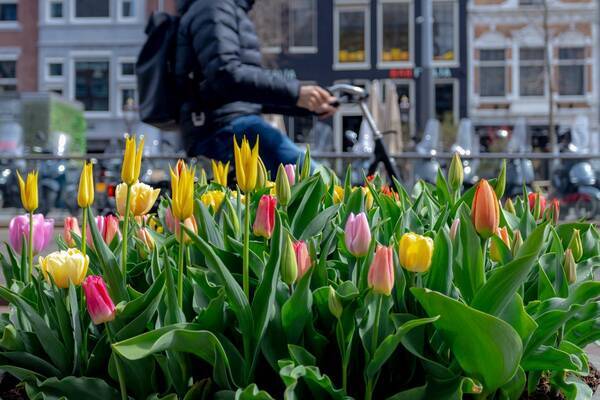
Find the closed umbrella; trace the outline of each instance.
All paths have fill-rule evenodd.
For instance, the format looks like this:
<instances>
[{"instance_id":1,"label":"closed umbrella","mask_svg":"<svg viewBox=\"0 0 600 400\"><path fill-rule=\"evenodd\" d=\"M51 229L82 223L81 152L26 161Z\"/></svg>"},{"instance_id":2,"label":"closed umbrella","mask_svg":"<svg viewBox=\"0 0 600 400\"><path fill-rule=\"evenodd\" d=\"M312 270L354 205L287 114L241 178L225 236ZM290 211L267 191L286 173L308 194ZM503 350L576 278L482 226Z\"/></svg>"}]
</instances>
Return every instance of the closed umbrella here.
<instances>
[{"instance_id":1,"label":"closed umbrella","mask_svg":"<svg viewBox=\"0 0 600 400\"><path fill-rule=\"evenodd\" d=\"M388 79L385 84L385 92L384 117L383 131L395 131L387 135L386 134L384 141L390 154L399 153L403 152L402 130L401 117L399 107L399 101L395 83Z\"/></svg>"}]
</instances>

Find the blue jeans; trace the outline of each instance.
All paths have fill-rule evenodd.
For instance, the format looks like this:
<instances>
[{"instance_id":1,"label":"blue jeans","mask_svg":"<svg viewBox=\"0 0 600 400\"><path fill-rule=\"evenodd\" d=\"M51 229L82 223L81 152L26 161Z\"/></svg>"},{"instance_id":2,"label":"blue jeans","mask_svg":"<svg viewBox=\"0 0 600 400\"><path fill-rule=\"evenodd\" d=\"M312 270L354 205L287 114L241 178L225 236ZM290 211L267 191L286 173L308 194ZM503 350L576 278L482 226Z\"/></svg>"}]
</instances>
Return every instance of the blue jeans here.
<instances>
[{"instance_id":1,"label":"blue jeans","mask_svg":"<svg viewBox=\"0 0 600 400\"><path fill-rule=\"evenodd\" d=\"M303 160L304 154L286 135L269 124L257 115L239 117L204 140L195 144L191 153L205 156L209 158L226 162L233 159L233 136L240 143L243 136L247 137L252 147L259 136L259 153L266 167L270 172L273 180L279 164L295 164L299 158Z\"/></svg>"}]
</instances>

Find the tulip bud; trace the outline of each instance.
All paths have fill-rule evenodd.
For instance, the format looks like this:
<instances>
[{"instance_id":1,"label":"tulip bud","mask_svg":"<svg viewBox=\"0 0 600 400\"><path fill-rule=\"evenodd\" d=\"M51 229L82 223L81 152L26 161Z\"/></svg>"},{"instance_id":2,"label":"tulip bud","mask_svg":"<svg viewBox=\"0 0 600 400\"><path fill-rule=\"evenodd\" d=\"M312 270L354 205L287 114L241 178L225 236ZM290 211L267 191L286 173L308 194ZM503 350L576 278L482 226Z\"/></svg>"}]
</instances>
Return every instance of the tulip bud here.
<instances>
[{"instance_id":1,"label":"tulip bud","mask_svg":"<svg viewBox=\"0 0 600 400\"><path fill-rule=\"evenodd\" d=\"M539 193L529 193L528 198L529 206L534 218L538 220L544 212L546 207L546 198Z\"/></svg>"},{"instance_id":2,"label":"tulip bud","mask_svg":"<svg viewBox=\"0 0 600 400\"><path fill-rule=\"evenodd\" d=\"M378 245L371 265L368 274L368 282L369 286L373 291L375 293L389 296L390 295L394 285L393 251L392 247L387 247L380 245Z\"/></svg>"},{"instance_id":3,"label":"tulip bud","mask_svg":"<svg viewBox=\"0 0 600 400\"><path fill-rule=\"evenodd\" d=\"M550 204L550 206L546 209L545 218L548 221L550 221L556 225L557 224L559 220L560 208L560 204L558 199L553 199Z\"/></svg>"},{"instance_id":4,"label":"tulip bud","mask_svg":"<svg viewBox=\"0 0 600 400\"><path fill-rule=\"evenodd\" d=\"M565 256L563 264L563 269L568 282L571 284L576 282L577 278L576 267L576 262L572 251L569 247L565 252Z\"/></svg>"},{"instance_id":5,"label":"tulip bud","mask_svg":"<svg viewBox=\"0 0 600 400\"><path fill-rule=\"evenodd\" d=\"M246 194L253 190L256 186L258 171L259 136L258 135L254 146L251 150L248 140L244 136L241 145L238 145L237 139L233 137L234 145L234 157L235 161L237 182L240 189Z\"/></svg>"},{"instance_id":6,"label":"tulip bud","mask_svg":"<svg viewBox=\"0 0 600 400\"><path fill-rule=\"evenodd\" d=\"M300 177L300 181L306 179L310 176L311 166L310 146L308 145L307 145L303 163L302 166Z\"/></svg>"},{"instance_id":7,"label":"tulip bud","mask_svg":"<svg viewBox=\"0 0 600 400\"><path fill-rule=\"evenodd\" d=\"M171 181L171 192L172 196L171 205L171 210L175 218L180 221L183 221L193 215L194 205L194 191L195 167L190 168L183 162L176 172L170 169Z\"/></svg>"},{"instance_id":8,"label":"tulip bud","mask_svg":"<svg viewBox=\"0 0 600 400\"><path fill-rule=\"evenodd\" d=\"M151 251L154 249L155 243L154 239L147 228L140 228L137 233L138 238L144 243L147 248Z\"/></svg>"},{"instance_id":9,"label":"tulip bud","mask_svg":"<svg viewBox=\"0 0 600 400\"><path fill-rule=\"evenodd\" d=\"M514 258L517 254L520 248L523 244L523 240L520 230L515 230L514 235L512 247L512 254Z\"/></svg>"},{"instance_id":10,"label":"tulip bud","mask_svg":"<svg viewBox=\"0 0 600 400\"><path fill-rule=\"evenodd\" d=\"M183 221L184 227L190 230L195 234L197 234L198 230L197 224L194 216L193 216ZM177 241L180 241L181 225L178 220L175 225L174 233ZM192 239L188 235L188 234L184 229L183 240L185 244L191 243Z\"/></svg>"},{"instance_id":11,"label":"tulip bud","mask_svg":"<svg viewBox=\"0 0 600 400\"><path fill-rule=\"evenodd\" d=\"M284 168L285 168L285 172L288 178L288 179L290 186L293 186L295 183L295 174L296 166L292 164L286 164Z\"/></svg>"},{"instance_id":12,"label":"tulip bud","mask_svg":"<svg viewBox=\"0 0 600 400\"><path fill-rule=\"evenodd\" d=\"M350 253L356 257L362 257L367 255L371 240L371 233L366 215L363 211L355 216L352 212L349 216L345 226L345 241L346 247Z\"/></svg>"},{"instance_id":13,"label":"tulip bud","mask_svg":"<svg viewBox=\"0 0 600 400\"><path fill-rule=\"evenodd\" d=\"M77 200L80 208L84 208L89 207L93 204L94 200L94 195L95 193L93 179L93 168L92 163L86 162L82 170L80 177L78 192L78 196Z\"/></svg>"},{"instance_id":14,"label":"tulip bud","mask_svg":"<svg viewBox=\"0 0 600 400\"><path fill-rule=\"evenodd\" d=\"M513 201L512 202L511 198L508 198L505 203L504 208L506 211L514 215L516 214L516 210Z\"/></svg>"},{"instance_id":15,"label":"tulip bud","mask_svg":"<svg viewBox=\"0 0 600 400\"><path fill-rule=\"evenodd\" d=\"M450 237L453 242L456 238L460 224L460 220L459 218L455 218L452 223L450 230Z\"/></svg>"},{"instance_id":16,"label":"tulip bud","mask_svg":"<svg viewBox=\"0 0 600 400\"><path fill-rule=\"evenodd\" d=\"M208 191L201 195L200 201L208 208L212 207L212 208L215 213L218 212L225 197L225 193L217 190L212 191Z\"/></svg>"},{"instance_id":17,"label":"tulip bud","mask_svg":"<svg viewBox=\"0 0 600 400\"><path fill-rule=\"evenodd\" d=\"M342 186L336 185L334 187L333 196L333 200L334 204L338 204L342 202L344 199L344 189Z\"/></svg>"},{"instance_id":18,"label":"tulip bud","mask_svg":"<svg viewBox=\"0 0 600 400\"><path fill-rule=\"evenodd\" d=\"M110 245L116 235L120 240L121 236L119 229L119 222L118 218L113 215L109 215L107 216L97 216L95 219L98 231L100 235L106 244ZM89 225L86 231L87 232L86 239L87 237L87 242L90 248L94 248L93 238L91 232Z\"/></svg>"},{"instance_id":19,"label":"tulip bud","mask_svg":"<svg viewBox=\"0 0 600 400\"><path fill-rule=\"evenodd\" d=\"M20 192L21 202L24 209L29 212L34 212L38 207L38 171L33 171L28 173L25 182L17 170L17 175Z\"/></svg>"},{"instance_id":20,"label":"tulip bud","mask_svg":"<svg viewBox=\"0 0 600 400\"><path fill-rule=\"evenodd\" d=\"M407 270L413 272L425 272L429 270L433 253L434 244L432 239L428 237L409 232L402 236L399 245L399 257L401 266Z\"/></svg>"},{"instance_id":21,"label":"tulip bud","mask_svg":"<svg viewBox=\"0 0 600 400\"><path fill-rule=\"evenodd\" d=\"M296 280L298 275L298 266L296 260L296 256L293 243L289 233L286 232L284 235L285 236L284 241L282 245L280 257L281 261L280 267L281 275L282 280L290 287Z\"/></svg>"},{"instance_id":22,"label":"tulip bud","mask_svg":"<svg viewBox=\"0 0 600 400\"><path fill-rule=\"evenodd\" d=\"M476 230L481 237L488 238L494 234L498 228L499 224L499 205L497 197L494 191L489 184L487 180L483 179L479 183L476 188L471 211L472 220Z\"/></svg>"},{"instance_id":23,"label":"tulip bud","mask_svg":"<svg viewBox=\"0 0 600 400\"><path fill-rule=\"evenodd\" d=\"M54 219L45 219L42 214L33 214L33 254L40 254L48 245L52 238L54 230ZM13 217L9 223L8 233L9 241L12 248L19 254L23 251L24 241L29 246L29 216L25 215Z\"/></svg>"},{"instance_id":24,"label":"tulip bud","mask_svg":"<svg viewBox=\"0 0 600 400\"><path fill-rule=\"evenodd\" d=\"M305 241L298 241L294 243L294 249L298 270L298 279L301 279L307 271L311 268L312 264L312 260L311 260L307 245Z\"/></svg>"},{"instance_id":25,"label":"tulip bud","mask_svg":"<svg viewBox=\"0 0 600 400\"><path fill-rule=\"evenodd\" d=\"M224 187L228 186L227 185L229 168L229 161L225 164L220 161L211 160L211 164L213 173L213 181L218 184Z\"/></svg>"},{"instance_id":26,"label":"tulip bud","mask_svg":"<svg viewBox=\"0 0 600 400\"><path fill-rule=\"evenodd\" d=\"M225 208L225 212L232 226L232 228L236 237L238 237L241 231L239 218L237 213L235 209L231 203L230 198L226 196L224 200L226 206Z\"/></svg>"},{"instance_id":27,"label":"tulip bud","mask_svg":"<svg viewBox=\"0 0 600 400\"><path fill-rule=\"evenodd\" d=\"M39 257L39 266L46 281L50 283L50 276L56 286L60 288L68 288L70 283L76 286L80 285L87 273L89 262L89 258L77 249L72 248L65 251L57 251L52 253L45 257Z\"/></svg>"},{"instance_id":28,"label":"tulip bud","mask_svg":"<svg viewBox=\"0 0 600 400\"><path fill-rule=\"evenodd\" d=\"M336 319L340 319L341 316L343 311L343 306L336 292L331 285L330 287L329 285L328 298L328 306L330 313L336 317Z\"/></svg>"},{"instance_id":29,"label":"tulip bud","mask_svg":"<svg viewBox=\"0 0 600 400\"><path fill-rule=\"evenodd\" d=\"M198 180L198 185L201 187L206 186L208 183L206 172L203 167L202 169L201 167Z\"/></svg>"},{"instance_id":30,"label":"tulip bud","mask_svg":"<svg viewBox=\"0 0 600 400\"><path fill-rule=\"evenodd\" d=\"M459 190L462 186L464 179L464 174L463 165L460 157L458 153L455 153L453 157L449 168L448 175L448 181L451 189L455 192Z\"/></svg>"},{"instance_id":31,"label":"tulip bud","mask_svg":"<svg viewBox=\"0 0 600 400\"><path fill-rule=\"evenodd\" d=\"M506 173L507 171L506 160L503 160L501 170L498 177L496 181L495 190L496 195L498 199L501 199L504 194L506 185Z\"/></svg>"},{"instance_id":32,"label":"tulip bud","mask_svg":"<svg viewBox=\"0 0 600 400\"><path fill-rule=\"evenodd\" d=\"M142 137L136 149L136 141L135 137L126 136L125 151L122 166L121 175L122 181L128 185L133 185L138 180L141 168L141 162L144 144L144 137Z\"/></svg>"},{"instance_id":33,"label":"tulip bud","mask_svg":"<svg viewBox=\"0 0 600 400\"><path fill-rule=\"evenodd\" d=\"M107 290L105 283L101 276L89 276L83 283L83 287L85 295L88 312L94 324L97 325L114 320L116 312L115 306Z\"/></svg>"},{"instance_id":34,"label":"tulip bud","mask_svg":"<svg viewBox=\"0 0 600 400\"><path fill-rule=\"evenodd\" d=\"M268 180L268 173L263 161L259 156L258 158L257 178L256 181L256 189L261 189L265 187Z\"/></svg>"},{"instance_id":35,"label":"tulip bud","mask_svg":"<svg viewBox=\"0 0 600 400\"><path fill-rule=\"evenodd\" d=\"M263 195L259 201L259 204L256 213L255 220L253 226L253 231L256 236L260 236L269 239L271 236L274 228L275 220L275 211L277 200L275 197L268 195Z\"/></svg>"},{"instance_id":36,"label":"tulip bud","mask_svg":"<svg viewBox=\"0 0 600 400\"><path fill-rule=\"evenodd\" d=\"M490 258L496 262L500 262L502 258L500 252L500 250L497 245L495 241L491 241L490 246ZM510 250L510 238L506 227L502 227L497 230L496 234Z\"/></svg>"},{"instance_id":37,"label":"tulip bud","mask_svg":"<svg viewBox=\"0 0 600 400\"><path fill-rule=\"evenodd\" d=\"M574 229L573 232L571 239L567 247L572 250L573 256L576 262L580 260L583 255L583 247L579 229Z\"/></svg>"},{"instance_id":38,"label":"tulip bud","mask_svg":"<svg viewBox=\"0 0 600 400\"><path fill-rule=\"evenodd\" d=\"M63 239L68 247L75 247L75 241L73 237L72 238L72 233L74 233L81 237L81 232L79 227L77 217L65 217L64 222Z\"/></svg>"},{"instance_id":39,"label":"tulip bud","mask_svg":"<svg viewBox=\"0 0 600 400\"><path fill-rule=\"evenodd\" d=\"M289 179L284 167L280 164L277 172L275 185L277 198L280 204L285 207L289 203L291 196L291 191L290 186Z\"/></svg>"},{"instance_id":40,"label":"tulip bud","mask_svg":"<svg viewBox=\"0 0 600 400\"><path fill-rule=\"evenodd\" d=\"M365 196L364 208L366 212L367 211L371 209L374 201L373 196L369 188L367 187L362 187L363 192Z\"/></svg>"}]
</instances>

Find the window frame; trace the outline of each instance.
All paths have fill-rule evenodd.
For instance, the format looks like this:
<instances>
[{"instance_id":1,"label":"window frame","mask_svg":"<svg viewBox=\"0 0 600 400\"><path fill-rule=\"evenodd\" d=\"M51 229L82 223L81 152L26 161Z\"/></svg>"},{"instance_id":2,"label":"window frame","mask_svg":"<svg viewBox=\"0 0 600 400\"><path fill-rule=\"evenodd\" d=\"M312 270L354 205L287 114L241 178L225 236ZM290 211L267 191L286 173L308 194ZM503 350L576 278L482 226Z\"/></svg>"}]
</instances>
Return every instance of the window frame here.
<instances>
[{"instance_id":1,"label":"window frame","mask_svg":"<svg viewBox=\"0 0 600 400\"><path fill-rule=\"evenodd\" d=\"M117 60L117 79L120 81L127 81L125 82L135 81L136 77L135 70L133 75L123 75L122 72L122 64L126 63L130 63L134 64L134 68L135 68L136 58L134 57L119 57Z\"/></svg>"},{"instance_id":2,"label":"window frame","mask_svg":"<svg viewBox=\"0 0 600 400\"><path fill-rule=\"evenodd\" d=\"M96 111L90 111L84 110L84 116L94 118L109 118L114 116L113 110L114 92L113 72L114 64L114 60L110 51L86 51L76 52L71 52L70 57L68 79L68 83L67 98L72 101L78 101L76 97L75 89L76 71L75 66L77 62L108 62L109 65L108 70L108 110Z\"/></svg>"},{"instance_id":3,"label":"window frame","mask_svg":"<svg viewBox=\"0 0 600 400\"><path fill-rule=\"evenodd\" d=\"M459 4L457 0L432 0L432 19L433 17L433 8L435 3L447 3L451 2L453 6L453 19L454 25L453 34L453 38L454 60L437 60L434 58L433 49L432 50L432 65L435 67L446 67L455 68L460 66L460 20L460 15ZM432 35L432 41L433 39L433 33Z\"/></svg>"},{"instance_id":4,"label":"window frame","mask_svg":"<svg viewBox=\"0 0 600 400\"><path fill-rule=\"evenodd\" d=\"M44 59L44 80L47 82L64 82L66 78L66 66L65 59L61 57L48 57ZM58 64L62 64L62 76L56 76L50 75L50 64Z\"/></svg>"},{"instance_id":5,"label":"window frame","mask_svg":"<svg viewBox=\"0 0 600 400\"><path fill-rule=\"evenodd\" d=\"M366 3L335 3L333 15L334 20L333 33L334 37L333 50L333 70L367 70L371 68L371 15L370 4ZM340 44L340 12L363 12L365 24L364 35L363 35L365 47L365 61L359 62L340 62L339 58Z\"/></svg>"},{"instance_id":6,"label":"window frame","mask_svg":"<svg viewBox=\"0 0 600 400\"><path fill-rule=\"evenodd\" d=\"M567 100L571 99L576 100L580 100L588 95L587 84L588 86L587 67L590 58L587 56L586 45L572 44L574 45L559 45L555 47L557 56L554 59L552 64L555 69L556 67L556 77L559 82L560 80L560 66L581 66L582 70L583 84L583 93L575 95L572 94L564 95L560 93L560 84L557 85L557 89L555 93L558 98L562 100ZM578 49L583 49L583 58L579 59L575 59L561 60L560 55L560 49L569 49L567 48Z\"/></svg>"},{"instance_id":7,"label":"window frame","mask_svg":"<svg viewBox=\"0 0 600 400\"><path fill-rule=\"evenodd\" d=\"M546 77L544 69L546 61L545 60L546 55L544 51L549 51L543 46L534 46L524 45L516 48L514 55L516 59L515 84L515 92L518 99L537 100L546 98L548 94ZM539 95L525 95L521 94L521 67L533 67L536 66L542 66L543 84L543 94ZM524 65L521 56L521 49L542 49L544 52L542 60L526 60Z\"/></svg>"},{"instance_id":8,"label":"window frame","mask_svg":"<svg viewBox=\"0 0 600 400\"><path fill-rule=\"evenodd\" d=\"M288 9L289 29L289 49L288 49L291 54L314 54L318 53L318 4L317 0L309 0L312 2L314 9L313 21L312 26L314 42L314 46L296 46L292 45L292 41L294 29L292 14L292 8L290 5Z\"/></svg>"},{"instance_id":9,"label":"window frame","mask_svg":"<svg viewBox=\"0 0 600 400\"><path fill-rule=\"evenodd\" d=\"M48 23L53 24L57 24L62 23L65 21L66 13L65 0L49 0L45 1L45 10L46 16L45 21ZM52 17L51 12L51 7L53 3L58 3L62 4L63 12L63 14L61 18Z\"/></svg>"},{"instance_id":10,"label":"window frame","mask_svg":"<svg viewBox=\"0 0 600 400\"><path fill-rule=\"evenodd\" d=\"M117 17L117 21L121 23L130 23L138 21L138 16L139 12L138 8L139 1L135 0L117 0L117 8L116 13ZM131 2L132 6L133 16L126 17L122 15L122 8L124 2Z\"/></svg>"},{"instance_id":11,"label":"window frame","mask_svg":"<svg viewBox=\"0 0 600 400\"><path fill-rule=\"evenodd\" d=\"M415 50L414 42L415 36L414 5L414 1L410 0L378 0L377 5L377 69L404 68L413 68L415 64ZM408 47L409 57L408 61L383 61L383 9L385 4L393 4L395 3L403 3L408 5L409 12L408 16L409 30Z\"/></svg>"},{"instance_id":12,"label":"window frame","mask_svg":"<svg viewBox=\"0 0 600 400\"><path fill-rule=\"evenodd\" d=\"M14 85L17 91L19 90L18 77L18 65L19 53L11 52L7 52L0 55L0 62L9 61L15 61L15 78L0 78L0 86L9 85Z\"/></svg>"},{"instance_id":13,"label":"window frame","mask_svg":"<svg viewBox=\"0 0 600 400\"><path fill-rule=\"evenodd\" d=\"M119 84L117 87L117 92L116 96L117 101L116 110L116 115L119 117L124 117L125 114L122 108L123 98L123 90L134 90L135 94L135 105L139 107L139 93L137 87L133 82L128 84Z\"/></svg>"},{"instance_id":14,"label":"window frame","mask_svg":"<svg viewBox=\"0 0 600 400\"><path fill-rule=\"evenodd\" d=\"M112 0L108 0L108 8L109 12L107 17L76 17L77 5L77 0L71 0L69 10L70 8L70 22L74 24L104 24L111 23L114 13Z\"/></svg>"},{"instance_id":15,"label":"window frame","mask_svg":"<svg viewBox=\"0 0 600 400\"><path fill-rule=\"evenodd\" d=\"M474 66L478 71L478 88L477 97L484 102L491 102L506 101L511 94L511 88L507 87L508 77L508 72L511 66L507 59L506 53L507 49L506 47L478 47L473 50L479 52L479 57L474 60ZM485 96L481 94L481 80L482 76L481 71L481 67L498 67L501 62L504 69L504 95L500 96ZM502 50L504 53L504 60L500 61L483 61L483 65L481 59L481 52L489 50ZM499 65L492 65L497 64Z\"/></svg>"},{"instance_id":16,"label":"window frame","mask_svg":"<svg viewBox=\"0 0 600 400\"><path fill-rule=\"evenodd\" d=\"M10 20L4 21L0 20L0 30L16 30L20 28L19 15L19 2L20 4L19 0L0 0L0 4L15 4L17 8L17 11L16 20Z\"/></svg>"}]
</instances>

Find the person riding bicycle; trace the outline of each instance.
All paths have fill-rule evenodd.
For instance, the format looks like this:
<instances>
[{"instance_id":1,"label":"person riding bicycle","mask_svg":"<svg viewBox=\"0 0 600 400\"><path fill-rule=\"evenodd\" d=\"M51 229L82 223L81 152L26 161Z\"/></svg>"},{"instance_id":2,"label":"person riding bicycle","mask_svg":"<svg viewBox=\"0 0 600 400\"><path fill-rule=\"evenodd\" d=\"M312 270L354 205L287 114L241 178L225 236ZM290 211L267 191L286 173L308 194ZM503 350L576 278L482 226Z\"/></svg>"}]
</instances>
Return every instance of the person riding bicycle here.
<instances>
[{"instance_id":1,"label":"person riding bicycle","mask_svg":"<svg viewBox=\"0 0 600 400\"><path fill-rule=\"evenodd\" d=\"M288 137L261 118L260 114L309 115L313 113L323 117L330 117L337 110L331 105L336 99L326 90L316 85L301 85L298 80L286 78L262 67L259 41L253 24L248 15L255 0L177 0L178 11L181 16L177 39L176 62L176 74L183 101L180 112L180 124L186 150L190 156L203 155L210 158L225 161L231 159L233 152L233 136L239 141L244 134L253 144L260 137L260 155L268 169L274 173L280 163L295 163L303 153Z\"/></svg>"}]
</instances>

